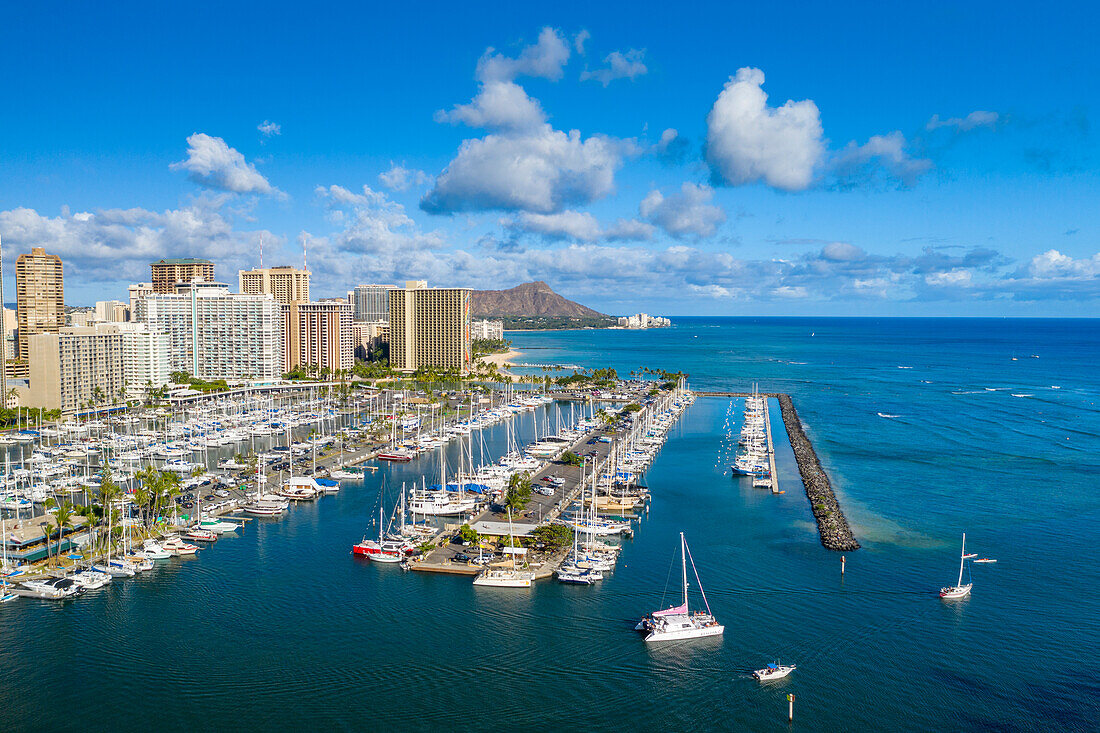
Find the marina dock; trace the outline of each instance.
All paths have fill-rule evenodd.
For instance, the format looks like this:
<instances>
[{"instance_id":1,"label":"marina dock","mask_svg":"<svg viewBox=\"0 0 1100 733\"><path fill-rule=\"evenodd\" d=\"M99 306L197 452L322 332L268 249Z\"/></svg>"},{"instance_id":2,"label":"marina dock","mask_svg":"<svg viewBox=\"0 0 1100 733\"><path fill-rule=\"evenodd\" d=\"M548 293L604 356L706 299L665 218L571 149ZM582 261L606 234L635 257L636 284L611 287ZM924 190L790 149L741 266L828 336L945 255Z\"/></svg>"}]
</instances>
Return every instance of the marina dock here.
<instances>
[{"instance_id":1,"label":"marina dock","mask_svg":"<svg viewBox=\"0 0 1100 733\"><path fill-rule=\"evenodd\" d=\"M760 393L764 398L777 398L788 436L811 509L817 523L821 544L828 549L839 551L853 551L861 547L854 536L832 488L831 484L804 429L790 396L785 393ZM771 456L772 492L779 492L771 433L770 420L766 420L769 452ZM734 398L751 397L752 393L740 392L696 391L695 395Z\"/></svg>"}]
</instances>

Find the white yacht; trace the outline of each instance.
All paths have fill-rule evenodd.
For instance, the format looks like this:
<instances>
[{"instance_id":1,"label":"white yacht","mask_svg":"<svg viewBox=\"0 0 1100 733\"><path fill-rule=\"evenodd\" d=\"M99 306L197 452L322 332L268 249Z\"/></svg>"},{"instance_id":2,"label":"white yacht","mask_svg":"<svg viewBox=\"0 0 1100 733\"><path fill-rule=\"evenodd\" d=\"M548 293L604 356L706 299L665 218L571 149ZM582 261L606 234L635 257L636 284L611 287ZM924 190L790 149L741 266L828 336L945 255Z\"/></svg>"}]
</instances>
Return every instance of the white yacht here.
<instances>
[{"instance_id":1,"label":"white yacht","mask_svg":"<svg viewBox=\"0 0 1100 733\"><path fill-rule=\"evenodd\" d=\"M166 550L154 539L148 539L143 542L141 553L147 558L151 560L167 559L171 557L171 553Z\"/></svg>"},{"instance_id":2,"label":"white yacht","mask_svg":"<svg viewBox=\"0 0 1100 733\"><path fill-rule=\"evenodd\" d=\"M97 589L107 585L112 581L112 577L109 573L105 573L90 569L77 572L69 576L73 580L87 590Z\"/></svg>"},{"instance_id":3,"label":"white yacht","mask_svg":"<svg viewBox=\"0 0 1100 733\"><path fill-rule=\"evenodd\" d=\"M681 605L652 613L642 619L636 626L636 630L647 632L645 641L649 642L679 640L722 635L725 627L720 625L710 611L701 583L683 533L681 531L682 577L683 601ZM689 610L687 569L689 558L707 611L692 614Z\"/></svg>"},{"instance_id":4,"label":"white yacht","mask_svg":"<svg viewBox=\"0 0 1100 733\"><path fill-rule=\"evenodd\" d=\"M14 589L14 593L27 597L51 600L63 600L71 598L84 592L85 588L71 578L53 578L51 579L32 580L22 582L18 588Z\"/></svg>"}]
</instances>

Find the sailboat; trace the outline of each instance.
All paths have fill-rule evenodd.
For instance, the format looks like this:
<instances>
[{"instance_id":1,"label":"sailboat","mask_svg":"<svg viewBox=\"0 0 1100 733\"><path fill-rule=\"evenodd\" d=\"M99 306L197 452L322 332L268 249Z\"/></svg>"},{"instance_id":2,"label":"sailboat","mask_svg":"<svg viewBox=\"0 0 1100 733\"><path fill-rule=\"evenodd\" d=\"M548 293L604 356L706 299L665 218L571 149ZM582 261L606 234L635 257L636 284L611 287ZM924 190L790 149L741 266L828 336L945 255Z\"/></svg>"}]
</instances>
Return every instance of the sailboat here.
<instances>
[{"instance_id":1,"label":"sailboat","mask_svg":"<svg viewBox=\"0 0 1100 733\"><path fill-rule=\"evenodd\" d=\"M516 569L516 556L526 556L527 548L515 547L512 525L511 512L508 510L510 546L504 548L504 553L510 557L510 567L504 567L489 565L472 581L474 586L530 588L535 575L534 571Z\"/></svg>"},{"instance_id":2,"label":"sailboat","mask_svg":"<svg viewBox=\"0 0 1100 733\"><path fill-rule=\"evenodd\" d=\"M942 587L939 594L942 599L957 599L966 597L970 594L972 587L972 581L964 585L962 581L963 572L966 559L976 557L976 554L967 555L965 551L965 531L962 535L962 547L960 555L960 564L959 577L956 586Z\"/></svg>"},{"instance_id":3,"label":"sailboat","mask_svg":"<svg viewBox=\"0 0 1100 733\"><path fill-rule=\"evenodd\" d=\"M681 605L652 613L642 619L636 626L636 630L647 632L645 641L650 642L687 639L723 635L725 626L719 624L711 612L683 533L681 532L682 577L683 601ZM689 612L687 564L690 560L706 609L705 613L698 611L693 614Z\"/></svg>"}]
</instances>

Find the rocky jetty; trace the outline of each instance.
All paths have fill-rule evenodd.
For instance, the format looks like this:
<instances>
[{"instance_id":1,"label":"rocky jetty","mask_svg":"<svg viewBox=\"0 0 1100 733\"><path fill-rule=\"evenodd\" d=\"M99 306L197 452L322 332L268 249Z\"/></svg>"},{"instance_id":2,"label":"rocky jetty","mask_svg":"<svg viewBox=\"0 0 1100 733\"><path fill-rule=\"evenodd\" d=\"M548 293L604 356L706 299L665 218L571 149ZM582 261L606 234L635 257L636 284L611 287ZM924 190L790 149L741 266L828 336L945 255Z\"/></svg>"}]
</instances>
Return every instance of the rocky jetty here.
<instances>
[{"instance_id":1,"label":"rocky jetty","mask_svg":"<svg viewBox=\"0 0 1100 733\"><path fill-rule=\"evenodd\" d=\"M776 394L781 410L782 416L812 510L818 525L821 544L827 549L841 551L851 551L861 548L856 540L834 494L828 477L823 469L812 445L805 434L802 423L794 407L790 396L786 394Z\"/></svg>"}]
</instances>

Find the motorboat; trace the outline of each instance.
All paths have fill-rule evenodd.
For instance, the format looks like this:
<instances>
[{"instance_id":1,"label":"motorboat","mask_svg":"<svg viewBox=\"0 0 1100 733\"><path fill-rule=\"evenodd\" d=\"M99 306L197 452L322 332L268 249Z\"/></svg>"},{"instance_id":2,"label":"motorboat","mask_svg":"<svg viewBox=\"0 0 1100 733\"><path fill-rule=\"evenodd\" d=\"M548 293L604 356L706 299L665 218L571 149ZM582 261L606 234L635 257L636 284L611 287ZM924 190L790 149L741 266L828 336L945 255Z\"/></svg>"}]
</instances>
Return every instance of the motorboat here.
<instances>
[{"instance_id":1,"label":"motorboat","mask_svg":"<svg viewBox=\"0 0 1100 733\"><path fill-rule=\"evenodd\" d=\"M109 573L105 573L95 570L89 569L77 572L69 576L73 580L87 590L97 589L107 585L112 581L112 577Z\"/></svg>"},{"instance_id":2,"label":"motorboat","mask_svg":"<svg viewBox=\"0 0 1100 733\"><path fill-rule=\"evenodd\" d=\"M147 558L151 560L168 559L172 555L155 540L151 539L147 539L143 543L141 550L142 554Z\"/></svg>"},{"instance_id":3,"label":"motorboat","mask_svg":"<svg viewBox=\"0 0 1100 733\"><path fill-rule=\"evenodd\" d=\"M336 469L330 472L329 477L338 481L350 481L357 480L362 478L362 474L357 473L342 469Z\"/></svg>"},{"instance_id":4,"label":"motorboat","mask_svg":"<svg viewBox=\"0 0 1100 733\"><path fill-rule=\"evenodd\" d=\"M27 597L51 600L64 600L72 598L84 592L85 588L74 580L67 577L25 581L12 591L18 595Z\"/></svg>"},{"instance_id":5,"label":"motorboat","mask_svg":"<svg viewBox=\"0 0 1100 733\"><path fill-rule=\"evenodd\" d=\"M213 542L218 539L218 535L214 532L195 524L184 533L183 538L191 541L208 542Z\"/></svg>"},{"instance_id":6,"label":"motorboat","mask_svg":"<svg viewBox=\"0 0 1100 733\"><path fill-rule=\"evenodd\" d=\"M762 682L777 680L787 677L790 673L796 669L796 665L782 665L777 662L767 664L765 668L753 671L753 676L758 680Z\"/></svg>"},{"instance_id":7,"label":"motorboat","mask_svg":"<svg viewBox=\"0 0 1100 733\"><path fill-rule=\"evenodd\" d=\"M201 528L218 534L222 534L235 531L240 528L240 524L233 522L229 522L217 519L208 519L198 522Z\"/></svg>"},{"instance_id":8,"label":"motorboat","mask_svg":"<svg viewBox=\"0 0 1100 733\"><path fill-rule=\"evenodd\" d=\"M683 601L681 605L654 612L643 618L636 626L636 630L646 632L645 642L680 640L723 635L725 626L719 624L711 612L696 569L683 533L681 531L682 577ZM689 559L707 612L698 612L693 613L689 611L687 566Z\"/></svg>"},{"instance_id":9,"label":"motorboat","mask_svg":"<svg viewBox=\"0 0 1100 733\"><path fill-rule=\"evenodd\" d=\"M179 536L170 536L165 538L162 544L162 548L174 556L194 555L199 548L195 545L184 542Z\"/></svg>"}]
</instances>

